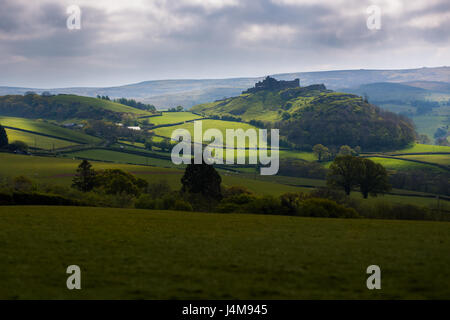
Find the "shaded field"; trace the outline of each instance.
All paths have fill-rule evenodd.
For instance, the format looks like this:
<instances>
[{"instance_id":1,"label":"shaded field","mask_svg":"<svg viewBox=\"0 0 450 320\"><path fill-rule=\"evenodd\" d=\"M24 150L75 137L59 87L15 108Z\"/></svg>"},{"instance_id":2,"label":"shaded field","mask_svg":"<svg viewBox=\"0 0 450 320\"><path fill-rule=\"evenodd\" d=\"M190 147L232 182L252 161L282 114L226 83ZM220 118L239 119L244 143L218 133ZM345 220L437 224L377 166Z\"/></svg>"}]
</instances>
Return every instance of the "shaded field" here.
<instances>
[{"instance_id":1,"label":"shaded field","mask_svg":"<svg viewBox=\"0 0 450 320\"><path fill-rule=\"evenodd\" d=\"M42 149L46 150L50 150L72 146L77 145L77 143L67 141L49 137L39 135L21 131L5 128L6 132L8 136L8 139L10 143L16 140L19 140L24 142L30 147Z\"/></svg>"},{"instance_id":2,"label":"shaded field","mask_svg":"<svg viewBox=\"0 0 450 320\"><path fill-rule=\"evenodd\" d=\"M9 177L24 175L38 182L67 186L70 185L80 160L65 158L29 156L4 153L0 153L0 176ZM222 177L222 181L225 186L240 185L257 194L279 195L287 192L312 191L311 187L318 187L326 185L324 180L279 176L261 176L252 169L250 173L238 174L219 170ZM93 167L97 170L118 168L134 174L150 182L166 180L173 189L178 189L182 186L180 180L185 169L177 168L171 168L108 162L102 162L92 161ZM426 206L432 206L436 205L436 199L430 198L395 195L387 195L364 200L371 203L382 202L409 203ZM352 197L360 199L361 195L357 192L352 192ZM408 194L421 192L411 192L403 190L397 192ZM442 205L448 207L448 202L441 200ZM113 151L99 150L106 151L108 156ZM159 159L147 158L151 161ZM128 155L123 153L119 154Z\"/></svg>"},{"instance_id":3,"label":"shaded field","mask_svg":"<svg viewBox=\"0 0 450 320\"><path fill-rule=\"evenodd\" d=\"M80 160L46 157L17 155L5 153L0 153L0 176L11 177L24 175L38 182L42 182L66 186L70 185ZM108 169L122 169L146 180L151 183L163 180L166 180L173 189L177 190L181 188L181 178L184 172L183 169L136 165L119 163L97 162L92 162L93 168L97 170ZM288 192L295 192L304 190L304 188L280 184L273 182L256 180L249 178L244 178L238 175L220 171L223 184L227 186L236 185L241 185L246 187L251 191L258 194L267 194L278 195ZM101 150L109 153L115 151ZM149 161L158 159L148 158ZM127 155L124 152L119 154Z\"/></svg>"},{"instance_id":4,"label":"shaded field","mask_svg":"<svg viewBox=\"0 0 450 320\"><path fill-rule=\"evenodd\" d=\"M58 207L0 207L0 242L2 246L0 253L0 298L5 299L450 299L450 227L450 223L440 222L327 219L253 215L185 213L119 209ZM74 264L81 267L82 290L66 290L66 267ZM367 290L366 285L366 267L374 264L381 267L382 290Z\"/></svg>"},{"instance_id":5,"label":"shaded field","mask_svg":"<svg viewBox=\"0 0 450 320\"><path fill-rule=\"evenodd\" d=\"M176 167L171 161L142 156L142 155L131 154L127 153L108 150L100 149L90 149L92 150L87 150L65 154L65 156L72 158L73 157L83 158L95 160L116 162L121 163L127 163L141 165L150 165L162 167Z\"/></svg>"}]
</instances>

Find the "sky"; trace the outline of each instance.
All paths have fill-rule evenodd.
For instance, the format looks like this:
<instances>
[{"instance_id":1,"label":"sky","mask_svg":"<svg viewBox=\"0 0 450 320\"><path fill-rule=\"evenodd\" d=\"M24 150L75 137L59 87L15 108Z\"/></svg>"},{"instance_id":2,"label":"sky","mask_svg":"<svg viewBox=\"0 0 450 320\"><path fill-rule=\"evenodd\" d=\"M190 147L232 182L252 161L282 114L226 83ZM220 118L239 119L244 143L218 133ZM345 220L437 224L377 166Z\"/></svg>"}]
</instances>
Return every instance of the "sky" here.
<instances>
[{"instance_id":1,"label":"sky","mask_svg":"<svg viewBox=\"0 0 450 320\"><path fill-rule=\"evenodd\" d=\"M41 0L0 0L0 86L15 86L41 88L84 86L114 86L150 80L252 77L281 73L349 69L396 69L443 66L450 64L450 1L445 0L250 0ZM80 9L80 16L74 16L69 7L75 5ZM80 28L75 28L78 20Z\"/></svg>"}]
</instances>

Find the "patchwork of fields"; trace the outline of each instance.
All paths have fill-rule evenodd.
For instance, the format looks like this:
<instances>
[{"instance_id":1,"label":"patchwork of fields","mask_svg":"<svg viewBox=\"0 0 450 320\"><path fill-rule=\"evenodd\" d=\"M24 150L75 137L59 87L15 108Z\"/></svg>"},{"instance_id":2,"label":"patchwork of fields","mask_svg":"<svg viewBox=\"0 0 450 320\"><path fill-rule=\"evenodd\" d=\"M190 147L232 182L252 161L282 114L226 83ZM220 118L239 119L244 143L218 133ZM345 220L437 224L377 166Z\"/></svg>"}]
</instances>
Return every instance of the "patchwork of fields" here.
<instances>
[{"instance_id":1,"label":"patchwork of fields","mask_svg":"<svg viewBox=\"0 0 450 320\"><path fill-rule=\"evenodd\" d=\"M60 155L64 158L47 158L0 154L1 169L0 174L8 176L26 175L35 180L69 185L80 159L96 160L94 167L98 169L113 168L122 168L148 180L164 178L173 188L179 188L181 175L184 166L177 167L169 159L161 159L161 156L168 158L171 154L154 151L145 151L143 143L124 140L120 140L120 144L114 144L111 150L100 148L92 147L81 150L67 151ZM101 139L87 135L80 131L60 127L44 121L10 117L0 117L0 121L3 125L18 129L6 129L11 140L22 140L30 146L46 150L50 150L75 146L79 144L98 144ZM405 170L426 169L437 172L446 171L443 167L450 164L450 147L417 144L411 147L384 154L376 154L380 157L367 156L374 161L380 163L389 170ZM225 185L243 185L255 192L262 194L293 192L302 190L307 191L312 187L324 186L323 180L288 177L272 177L268 178L255 175L255 168L239 168L240 174L221 171ZM161 124L168 124L195 119L199 117L189 112L164 112L162 116L148 118L150 122ZM254 127L245 123L216 120L202 120L203 131L212 128L217 128L225 134L225 128L234 129L241 128L245 130ZM390 201L402 203L414 203L428 206L434 204L435 200L431 198L407 197L396 195L387 195L381 199L374 199L374 201ZM293 150L279 150L280 159L295 159L316 162L317 158L313 153ZM173 130L180 128L186 128L193 134L193 122L180 125L159 128L154 131L163 136L170 136ZM251 154L256 156L257 150L245 150L246 159ZM405 160L419 160L427 163L410 162ZM152 173L164 170L164 175ZM408 193L401 190L395 193ZM163 139L155 136L155 140ZM322 163L327 167L330 163ZM359 196L356 192L355 197Z\"/></svg>"},{"instance_id":2,"label":"patchwork of fields","mask_svg":"<svg viewBox=\"0 0 450 320\"><path fill-rule=\"evenodd\" d=\"M450 251L450 222L393 221L364 219L328 219L246 214L223 214L171 211L77 207L17 206L0 206L0 284L0 299L329 299L450 299L450 256L442 253ZM145 149L147 140L128 135L117 140L96 137L46 121L0 116L0 124L4 125L10 141L19 140L40 151L30 150L36 155L23 155L0 152L0 181L23 175L40 184L52 184L63 190L70 186L80 159L89 159L95 170L121 169L153 183L165 180L173 190L180 190L185 166L175 166L169 158L171 153L164 152L157 146L151 151ZM235 167L236 172L218 167L223 186L243 186L257 195L278 196L285 193L307 192L326 185L326 181L292 176L260 176L254 167ZM417 144L408 148L392 152L362 155L384 165L391 172L424 169L439 174L450 170L450 147ZM193 135L193 122L188 122L174 126L164 126L201 118L189 112L163 112L162 116L148 117L152 113L95 98L94 107L132 114L142 124L147 121L161 127L154 129L154 143L171 136L173 130L184 127ZM350 200L361 204L361 211L372 207L383 208L395 204L411 204L439 210L439 214L450 211L450 202L425 193L394 189L391 194L362 200L361 193L352 192ZM202 120L203 133L210 128L219 129L225 137L225 129L259 129L247 123L213 120ZM82 271L82 290L68 291L65 286L67 265L78 264ZM366 289L366 267L374 264L381 266L383 277L381 291ZM280 160L318 161L316 155L311 152L280 149ZM74 96L65 95L54 97L68 104ZM245 150L245 158L257 154L256 150ZM331 162L319 162L327 168ZM36 154L53 155L45 157Z\"/></svg>"}]
</instances>

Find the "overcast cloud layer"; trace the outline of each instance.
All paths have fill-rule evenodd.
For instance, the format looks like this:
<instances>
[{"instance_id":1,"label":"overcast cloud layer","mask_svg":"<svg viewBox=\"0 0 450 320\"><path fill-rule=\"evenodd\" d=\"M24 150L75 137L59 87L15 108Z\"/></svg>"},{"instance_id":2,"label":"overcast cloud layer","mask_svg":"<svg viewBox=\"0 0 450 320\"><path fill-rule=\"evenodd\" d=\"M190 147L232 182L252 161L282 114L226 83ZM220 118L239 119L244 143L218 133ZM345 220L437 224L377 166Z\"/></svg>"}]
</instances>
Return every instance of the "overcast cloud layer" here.
<instances>
[{"instance_id":1,"label":"overcast cloud layer","mask_svg":"<svg viewBox=\"0 0 450 320\"><path fill-rule=\"evenodd\" d=\"M58 1L0 0L0 85L36 87L99 86L117 85L155 79L186 78L214 78L260 76L277 73L342 69L383 68L397 69L448 65L450 60L450 0L374 0L370 1L352 0L151 0L84 0ZM66 26L67 6L77 4L82 10L81 30L68 30ZM381 7L381 30L369 30L366 25L367 15L366 10L372 3Z\"/></svg>"}]
</instances>

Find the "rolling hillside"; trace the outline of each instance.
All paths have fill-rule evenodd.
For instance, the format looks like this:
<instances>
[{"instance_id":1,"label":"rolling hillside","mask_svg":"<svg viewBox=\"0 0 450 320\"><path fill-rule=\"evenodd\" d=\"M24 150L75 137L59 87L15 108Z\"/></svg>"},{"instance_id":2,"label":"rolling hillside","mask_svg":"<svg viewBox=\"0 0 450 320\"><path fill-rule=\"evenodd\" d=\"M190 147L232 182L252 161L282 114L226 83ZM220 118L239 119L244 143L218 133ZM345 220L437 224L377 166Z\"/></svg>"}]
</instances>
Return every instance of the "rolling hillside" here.
<instances>
[{"instance_id":1,"label":"rolling hillside","mask_svg":"<svg viewBox=\"0 0 450 320\"><path fill-rule=\"evenodd\" d=\"M252 86L258 81L262 80L262 77L249 77L245 78L215 79L155 80L114 87L91 87L56 88L48 89L11 87L0 87L0 95L13 94L23 94L28 91L40 92L49 91L54 94L63 93L94 97L98 95L107 95L113 98L133 98L146 103L150 103L162 108L180 105L188 107L227 97L235 96L244 90ZM450 82L450 67L438 67L436 68L402 69L398 70L344 70L309 72L302 72L279 74L272 75L279 80L291 80L300 77L302 86L321 83L332 89L357 87L363 84L378 82L394 82L399 83L413 81L435 81Z\"/></svg>"},{"instance_id":2,"label":"rolling hillside","mask_svg":"<svg viewBox=\"0 0 450 320\"><path fill-rule=\"evenodd\" d=\"M192 111L206 115L219 117L228 116L237 117L245 121L259 120L272 122L277 121L274 126L280 129L280 134L285 137L289 142L302 149L309 149L316 144L323 144L329 146L349 145L353 147L359 146L366 150L376 150L403 147L414 141L415 135L413 124L407 119L382 110L356 95L330 91L323 85L312 85L304 87L292 87L280 90L276 87L283 83L268 77L264 81L257 84L255 92L244 93L239 96L192 107Z\"/></svg>"},{"instance_id":3,"label":"rolling hillside","mask_svg":"<svg viewBox=\"0 0 450 320\"><path fill-rule=\"evenodd\" d=\"M73 95L65 95L45 96L34 94L28 94L24 96L20 95L14 95L0 96L0 116L10 116L28 118L37 118L52 119L62 121L76 119L107 119L120 121L122 115L126 114L136 117L154 115L150 112L146 111L124 105L107 100Z\"/></svg>"}]
</instances>

